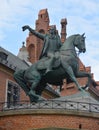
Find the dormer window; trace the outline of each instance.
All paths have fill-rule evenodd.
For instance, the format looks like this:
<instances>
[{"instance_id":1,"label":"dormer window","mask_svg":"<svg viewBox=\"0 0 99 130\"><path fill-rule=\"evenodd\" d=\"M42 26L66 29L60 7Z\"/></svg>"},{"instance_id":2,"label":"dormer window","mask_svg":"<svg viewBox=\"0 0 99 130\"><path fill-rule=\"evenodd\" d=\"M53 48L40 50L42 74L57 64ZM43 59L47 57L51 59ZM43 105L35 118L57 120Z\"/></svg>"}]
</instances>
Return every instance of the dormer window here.
<instances>
[{"instance_id":1,"label":"dormer window","mask_svg":"<svg viewBox=\"0 0 99 130\"><path fill-rule=\"evenodd\" d=\"M8 55L6 53L2 52L0 52L0 59L5 60L7 60Z\"/></svg>"}]
</instances>

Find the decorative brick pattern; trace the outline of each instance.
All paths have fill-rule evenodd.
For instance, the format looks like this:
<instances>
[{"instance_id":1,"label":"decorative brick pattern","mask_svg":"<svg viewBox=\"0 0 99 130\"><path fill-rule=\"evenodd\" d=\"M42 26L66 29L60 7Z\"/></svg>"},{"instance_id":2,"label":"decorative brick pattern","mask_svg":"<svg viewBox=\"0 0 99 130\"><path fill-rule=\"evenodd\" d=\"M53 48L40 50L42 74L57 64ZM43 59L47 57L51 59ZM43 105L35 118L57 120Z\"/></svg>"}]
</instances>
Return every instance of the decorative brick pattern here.
<instances>
[{"instance_id":1,"label":"decorative brick pattern","mask_svg":"<svg viewBox=\"0 0 99 130\"><path fill-rule=\"evenodd\" d=\"M87 112L85 117L83 114L84 113L78 113L78 115L75 114L75 112L68 112L64 111L62 112L50 110L51 111L47 110L48 111L43 110L42 111L38 110L36 110L35 113L29 112L31 111L26 112L26 111L17 112L13 112L7 115L6 111L5 114L6 112L5 116L1 116L0 119L0 124L1 130L5 129L6 130L29 130L38 128L48 128L55 127L60 128L77 129L79 128L79 124L83 130L98 130L99 128L99 116L98 118L94 116L90 113L90 117L88 113ZM44 114L44 111L46 112Z\"/></svg>"}]
</instances>

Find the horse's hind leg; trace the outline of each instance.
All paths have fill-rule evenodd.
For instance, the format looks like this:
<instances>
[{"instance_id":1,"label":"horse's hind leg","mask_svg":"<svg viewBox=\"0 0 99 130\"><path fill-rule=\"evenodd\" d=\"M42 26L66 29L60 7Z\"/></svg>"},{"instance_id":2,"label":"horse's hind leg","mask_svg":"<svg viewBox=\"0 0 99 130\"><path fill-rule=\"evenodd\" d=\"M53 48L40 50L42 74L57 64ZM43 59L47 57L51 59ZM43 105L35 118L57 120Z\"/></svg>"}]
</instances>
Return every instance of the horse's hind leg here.
<instances>
[{"instance_id":1,"label":"horse's hind leg","mask_svg":"<svg viewBox=\"0 0 99 130\"><path fill-rule=\"evenodd\" d=\"M20 71L16 71L13 76L14 76L15 81L17 82L24 91L26 94L27 96L28 94L28 93L30 90L27 86L26 82L24 78L24 75L25 71L23 70L18 70Z\"/></svg>"},{"instance_id":2,"label":"horse's hind leg","mask_svg":"<svg viewBox=\"0 0 99 130\"><path fill-rule=\"evenodd\" d=\"M71 80L75 83L77 87L80 91L84 91L80 86L77 80L76 79L76 78L72 69L72 67L67 64L62 64L63 67L66 73L70 76Z\"/></svg>"},{"instance_id":3,"label":"horse's hind leg","mask_svg":"<svg viewBox=\"0 0 99 130\"><path fill-rule=\"evenodd\" d=\"M41 77L40 73L36 70L29 71L27 70L24 76L24 77L30 85L30 90L28 94L30 97L32 95L35 99L35 101L37 101L39 97L40 96L36 94L35 90L38 85L40 81ZM33 98L33 100L34 100L34 99Z\"/></svg>"}]
</instances>

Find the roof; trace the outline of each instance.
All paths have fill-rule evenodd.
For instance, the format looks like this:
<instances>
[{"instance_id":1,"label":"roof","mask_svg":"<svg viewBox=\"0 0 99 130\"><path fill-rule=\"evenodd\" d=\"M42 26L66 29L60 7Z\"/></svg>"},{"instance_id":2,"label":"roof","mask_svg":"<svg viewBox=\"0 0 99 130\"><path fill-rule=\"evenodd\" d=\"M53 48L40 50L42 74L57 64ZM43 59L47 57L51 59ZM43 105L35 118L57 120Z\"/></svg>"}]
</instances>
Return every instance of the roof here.
<instances>
[{"instance_id":1,"label":"roof","mask_svg":"<svg viewBox=\"0 0 99 130\"><path fill-rule=\"evenodd\" d=\"M13 70L27 69L30 65L26 62L27 61L22 60L10 52L6 50L0 46L0 52L8 56L6 57L8 58L4 59L1 57L0 58L0 63L8 67Z\"/></svg>"},{"instance_id":2,"label":"roof","mask_svg":"<svg viewBox=\"0 0 99 130\"><path fill-rule=\"evenodd\" d=\"M99 100L98 102L94 97L91 96L89 92L85 91L86 92L78 92L78 93L67 96L63 96L52 100L66 101L70 101L79 102L84 103L82 102L87 103L95 103L99 104Z\"/></svg>"}]
</instances>

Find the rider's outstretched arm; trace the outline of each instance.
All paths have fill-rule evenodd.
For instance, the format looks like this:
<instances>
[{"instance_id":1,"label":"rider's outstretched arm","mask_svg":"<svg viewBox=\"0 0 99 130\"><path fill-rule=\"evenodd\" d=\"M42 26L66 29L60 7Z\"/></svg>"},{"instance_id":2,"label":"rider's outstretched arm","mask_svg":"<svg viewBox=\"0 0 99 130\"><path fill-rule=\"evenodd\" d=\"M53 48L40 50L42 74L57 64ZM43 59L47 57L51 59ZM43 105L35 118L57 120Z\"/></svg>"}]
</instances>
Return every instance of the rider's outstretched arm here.
<instances>
[{"instance_id":1,"label":"rider's outstretched arm","mask_svg":"<svg viewBox=\"0 0 99 130\"><path fill-rule=\"evenodd\" d=\"M44 40L45 36L45 34L40 33L31 28L30 26L26 25L22 27L22 30L25 31L27 29L34 35L43 40Z\"/></svg>"},{"instance_id":2,"label":"rider's outstretched arm","mask_svg":"<svg viewBox=\"0 0 99 130\"><path fill-rule=\"evenodd\" d=\"M29 31L34 35L43 40L44 40L45 36L45 34L40 33L36 31L31 28L29 28Z\"/></svg>"}]
</instances>

